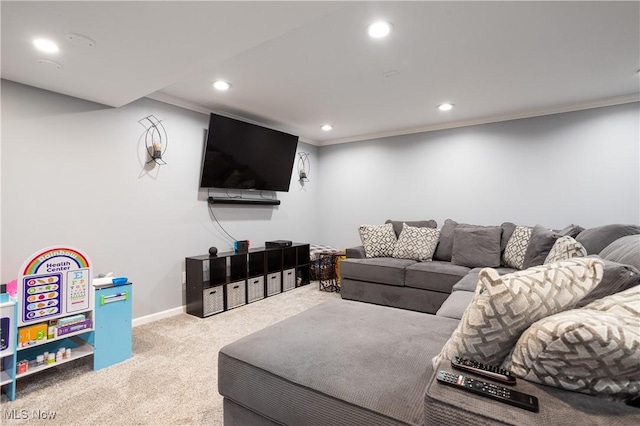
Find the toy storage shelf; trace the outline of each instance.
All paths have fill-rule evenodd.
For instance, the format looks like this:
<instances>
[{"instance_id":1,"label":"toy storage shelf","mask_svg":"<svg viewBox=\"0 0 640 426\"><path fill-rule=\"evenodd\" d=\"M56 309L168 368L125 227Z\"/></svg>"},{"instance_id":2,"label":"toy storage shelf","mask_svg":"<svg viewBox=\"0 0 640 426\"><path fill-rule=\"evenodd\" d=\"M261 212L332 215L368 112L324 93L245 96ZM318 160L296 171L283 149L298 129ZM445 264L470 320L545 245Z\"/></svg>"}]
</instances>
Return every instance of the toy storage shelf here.
<instances>
[{"instance_id":1,"label":"toy storage shelf","mask_svg":"<svg viewBox=\"0 0 640 426\"><path fill-rule=\"evenodd\" d=\"M25 347L18 347L17 350L18 352L34 348L35 347L46 345L56 341L62 340L93 331L94 331L94 328L87 328L89 329L84 329L57 337L53 339L49 339L38 342Z\"/></svg>"},{"instance_id":2,"label":"toy storage shelf","mask_svg":"<svg viewBox=\"0 0 640 426\"><path fill-rule=\"evenodd\" d=\"M94 350L92 345L77 337L72 337L68 338L78 346L73 347L71 357L62 359L50 364L45 363L44 365L30 367L25 373L17 374L15 379L19 379L26 376L40 372L49 368L55 367L74 360L88 356L93 354ZM69 337L65 335L61 338L56 340L62 341ZM53 340L49 340L48 343L54 342ZM82 331L86 333L87 329Z\"/></svg>"},{"instance_id":3,"label":"toy storage shelf","mask_svg":"<svg viewBox=\"0 0 640 426\"><path fill-rule=\"evenodd\" d=\"M0 385L4 393L8 396L10 400L14 400L16 387L15 382L15 376L16 352L15 350L16 342L15 338L17 330L16 324L17 312L17 303L11 299L7 293L0 293L0 331L1 335L0 358Z\"/></svg>"},{"instance_id":4,"label":"toy storage shelf","mask_svg":"<svg viewBox=\"0 0 640 426\"><path fill-rule=\"evenodd\" d=\"M266 247L253 248L244 253L222 252L213 257L206 255L185 258L186 272L186 291L187 313L202 318L263 299L293 288L310 283L310 261L309 257L310 245L303 243L294 243L289 247ZM244 292L237 288L238 285L244 286Z\"/></svg>"},{"instance_id":5,"label":"toy storage shelf","mask_svg":"<svg viewBox=\"0 0 640 426\"><path fill-rule=\"evenodd\" d=\"M4 385L12 383L12 381L13 381L11 377L7 372L3 371L0 374L0 386L4 386Z\"/></svg>"}]
</instances>

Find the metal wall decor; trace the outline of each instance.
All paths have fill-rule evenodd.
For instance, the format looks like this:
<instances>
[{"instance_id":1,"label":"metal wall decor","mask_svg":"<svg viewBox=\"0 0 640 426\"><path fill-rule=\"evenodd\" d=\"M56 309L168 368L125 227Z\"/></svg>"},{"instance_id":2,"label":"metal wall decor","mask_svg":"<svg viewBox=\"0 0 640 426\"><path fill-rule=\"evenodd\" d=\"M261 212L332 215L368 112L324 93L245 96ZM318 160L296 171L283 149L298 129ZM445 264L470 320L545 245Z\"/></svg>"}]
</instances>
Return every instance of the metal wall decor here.
<instances>
[{"instance_id":1,"label":"metal wall decor","mask_svg":"<svg viewBox=\"0 0 640 426\"><path fill-rule=\"evenodd\" d=\"M149 155L150 159L146 164L152 163L152 161L159 165L163 165L167 164L162 158L168 146L168 137L165 129L160 120L153 115L150 115L138 121L146 130L144 137L146 149Z\"/></svg>"},{"instance_id":2,"label":"metal wall decor","mask_svg":"<svg viewBox=\"0 0 640 426\"><path fill-rule=\"evenodd\" d=\"M305 182L309 182L308 178L310 171L310 165L309 154L305 152L298 152L298 157L297 168L299 179L299 181L303 186Z\"/></svg>"}]
</instances>

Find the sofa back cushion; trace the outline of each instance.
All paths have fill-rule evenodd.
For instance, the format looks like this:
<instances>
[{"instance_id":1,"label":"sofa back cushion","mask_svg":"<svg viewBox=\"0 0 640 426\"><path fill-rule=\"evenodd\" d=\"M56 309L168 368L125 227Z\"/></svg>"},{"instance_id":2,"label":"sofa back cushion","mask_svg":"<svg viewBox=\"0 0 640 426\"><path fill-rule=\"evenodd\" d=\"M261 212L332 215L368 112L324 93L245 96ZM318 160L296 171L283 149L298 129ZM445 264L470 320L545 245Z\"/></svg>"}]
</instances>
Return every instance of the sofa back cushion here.
<instances>
[{"instance_id":1,"label":"sofa back cushion","mask_svg":"<svg viewBox=\"0 0 640 426\"><path fill-rule=\"evenodd\" d=\"M480 271L478 284L472 302L464 313L458 326L438 356L434 360L434 367L441 359L449 359L456 356L470 358L485 364L500 365L517 341L521 333L533 323L545 317L571 308L598 284L602 277L602 261L594 258L577 258L557 263L536 267L502 276L489 267Z\"/></svg>"},{"instance_id":2,"label":"sofa back cushion","mask_svg":"<svg viewBox=\"0 0 640 426\"><path fill-rule=\"evenodd\" d=\"M640 270L640 234L636 235L631 235L619 238L611 243L600 252L599 256L604 259L619 263L630 265Z\"/></svg>"},{"instance_id":3,"label":"sofa back cushion","mask_svg":"<svg viewBox=\"0 0 640 426\"><path fill-rule=\"evenodd\" d=\"M452 258L451 262L457 265L471 267L500 267L500 247L502 228L498 226L487 227L477 226L475 227L455 227L454 232Z\"/></svg>"},{"instance_id":4,"label":"sofa back cushion","mask_svg":"<svg viewBox=\"0 0 640 426\"><path fill-rule=\"evenodd\" d=\"M453 248L454 229L461 224L455 221L450 219L446 219L441 229L439 240L436 250L433 257L434 260L451 261ZM464 227L467 224L463 224Z\"/></svg>"},{"instance_id":5,"label":"sofa back cushion","mask_svg":"<svg viewBox=\"0 0 640 426\"><path fill-rule=\"evenodd\" d=\"M575 239L584 246L588 254L598 254L611 243L620 238L629 235L635 235L640 234L640 226L636 225L616 224L612 224L583 230Z\"/></svg>"},{"instance_id":6,"label":"sofa back cushion","mask_svg":"<svg viewBox=\"0 0 640 426\"><path fill-rule=\"evenodd\" d=\"M640 287L635 287L614 295L595 301L581 309L574 309L553 315L536 322L521 335L510 358L504 364L517 376L527 380L578 392L620 399L626 399L640 392L640 323Z\"/></svg>"},{"instance_id":7,"label":"sofa back cushion","mask_svg":"<svg viewBox=\"0 0 640 426\"><path fill-rule=\"evenodd\" d=\"M558 233L537 224L533 229L528 243L523 262L523 270L535 266L542 265L551 250L557 239L561 237Z\"/></svg>"}]
</instances>

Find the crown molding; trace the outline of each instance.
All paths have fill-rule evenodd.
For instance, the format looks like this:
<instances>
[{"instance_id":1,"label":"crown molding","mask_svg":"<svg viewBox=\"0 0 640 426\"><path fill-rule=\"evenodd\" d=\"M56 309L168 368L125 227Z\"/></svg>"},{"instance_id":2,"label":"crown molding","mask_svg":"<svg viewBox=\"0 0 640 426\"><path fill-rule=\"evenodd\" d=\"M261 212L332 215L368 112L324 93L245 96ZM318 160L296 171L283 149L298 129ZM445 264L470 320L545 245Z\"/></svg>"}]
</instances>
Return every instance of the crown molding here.
<instances>
[{"instance_id":1,"label":"crown molding","mask_svg":"<svg viewBox=\"0 0 640 426\"><path fill-rule=\"evenodd\" d=\"M559 107L521 112L520 113L498 116L483 117L483 118L438 124L416 128L399 130L362 135L320 142L319 146L324 146L354 142L374 139L378 139L405 135L463 127L507 121L564 113L597 108L631 103L640 101L640 94L630 94L621 96Z\"/></svg>"},{"instance_id":2,"label":"crown molding","mask_svg":"<svg viewBox=\"0 0 640 426\"><path fill-rule=\"evenodd\" d=\"M387 138L405 135L450 129L478 125L536 117L610 106L632 103L640 101L640 93L626 95L551 108L525 111L517 113L498 116L492 116L469 120L465 120L414 128L367 134L338 139L322 141L311 140L300 136L299 141L316 146L326 146L375 139ZM155 92L145 97L155 100L204 114L217 113L234 118L259 124L245 118L218 111L213 111L200 105L188 102L176 97L158 92Z\"/></svg>"}]
</instances>

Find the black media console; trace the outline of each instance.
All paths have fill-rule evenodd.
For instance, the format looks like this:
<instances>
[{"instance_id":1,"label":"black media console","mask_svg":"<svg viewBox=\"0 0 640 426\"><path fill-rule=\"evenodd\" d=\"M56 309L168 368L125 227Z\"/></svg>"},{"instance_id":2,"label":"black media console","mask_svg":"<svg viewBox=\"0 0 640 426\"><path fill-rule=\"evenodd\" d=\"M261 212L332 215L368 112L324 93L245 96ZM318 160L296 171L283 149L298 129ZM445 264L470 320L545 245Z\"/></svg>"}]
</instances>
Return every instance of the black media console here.
<instances>
[{"instance_id":1,"label":"black media console","mask_svg":"<svg viewBox=\"0 0 640 426\"><path fill-rule=\"evenodd\" d=\"M245 253L227 252L218 253L214 258L207 255L186 257L186 291L187 313L202 318L263 299L310 282L310 271L309 244L294 243L289 247L254 248Z\"/></svg>"}]
</instances>

